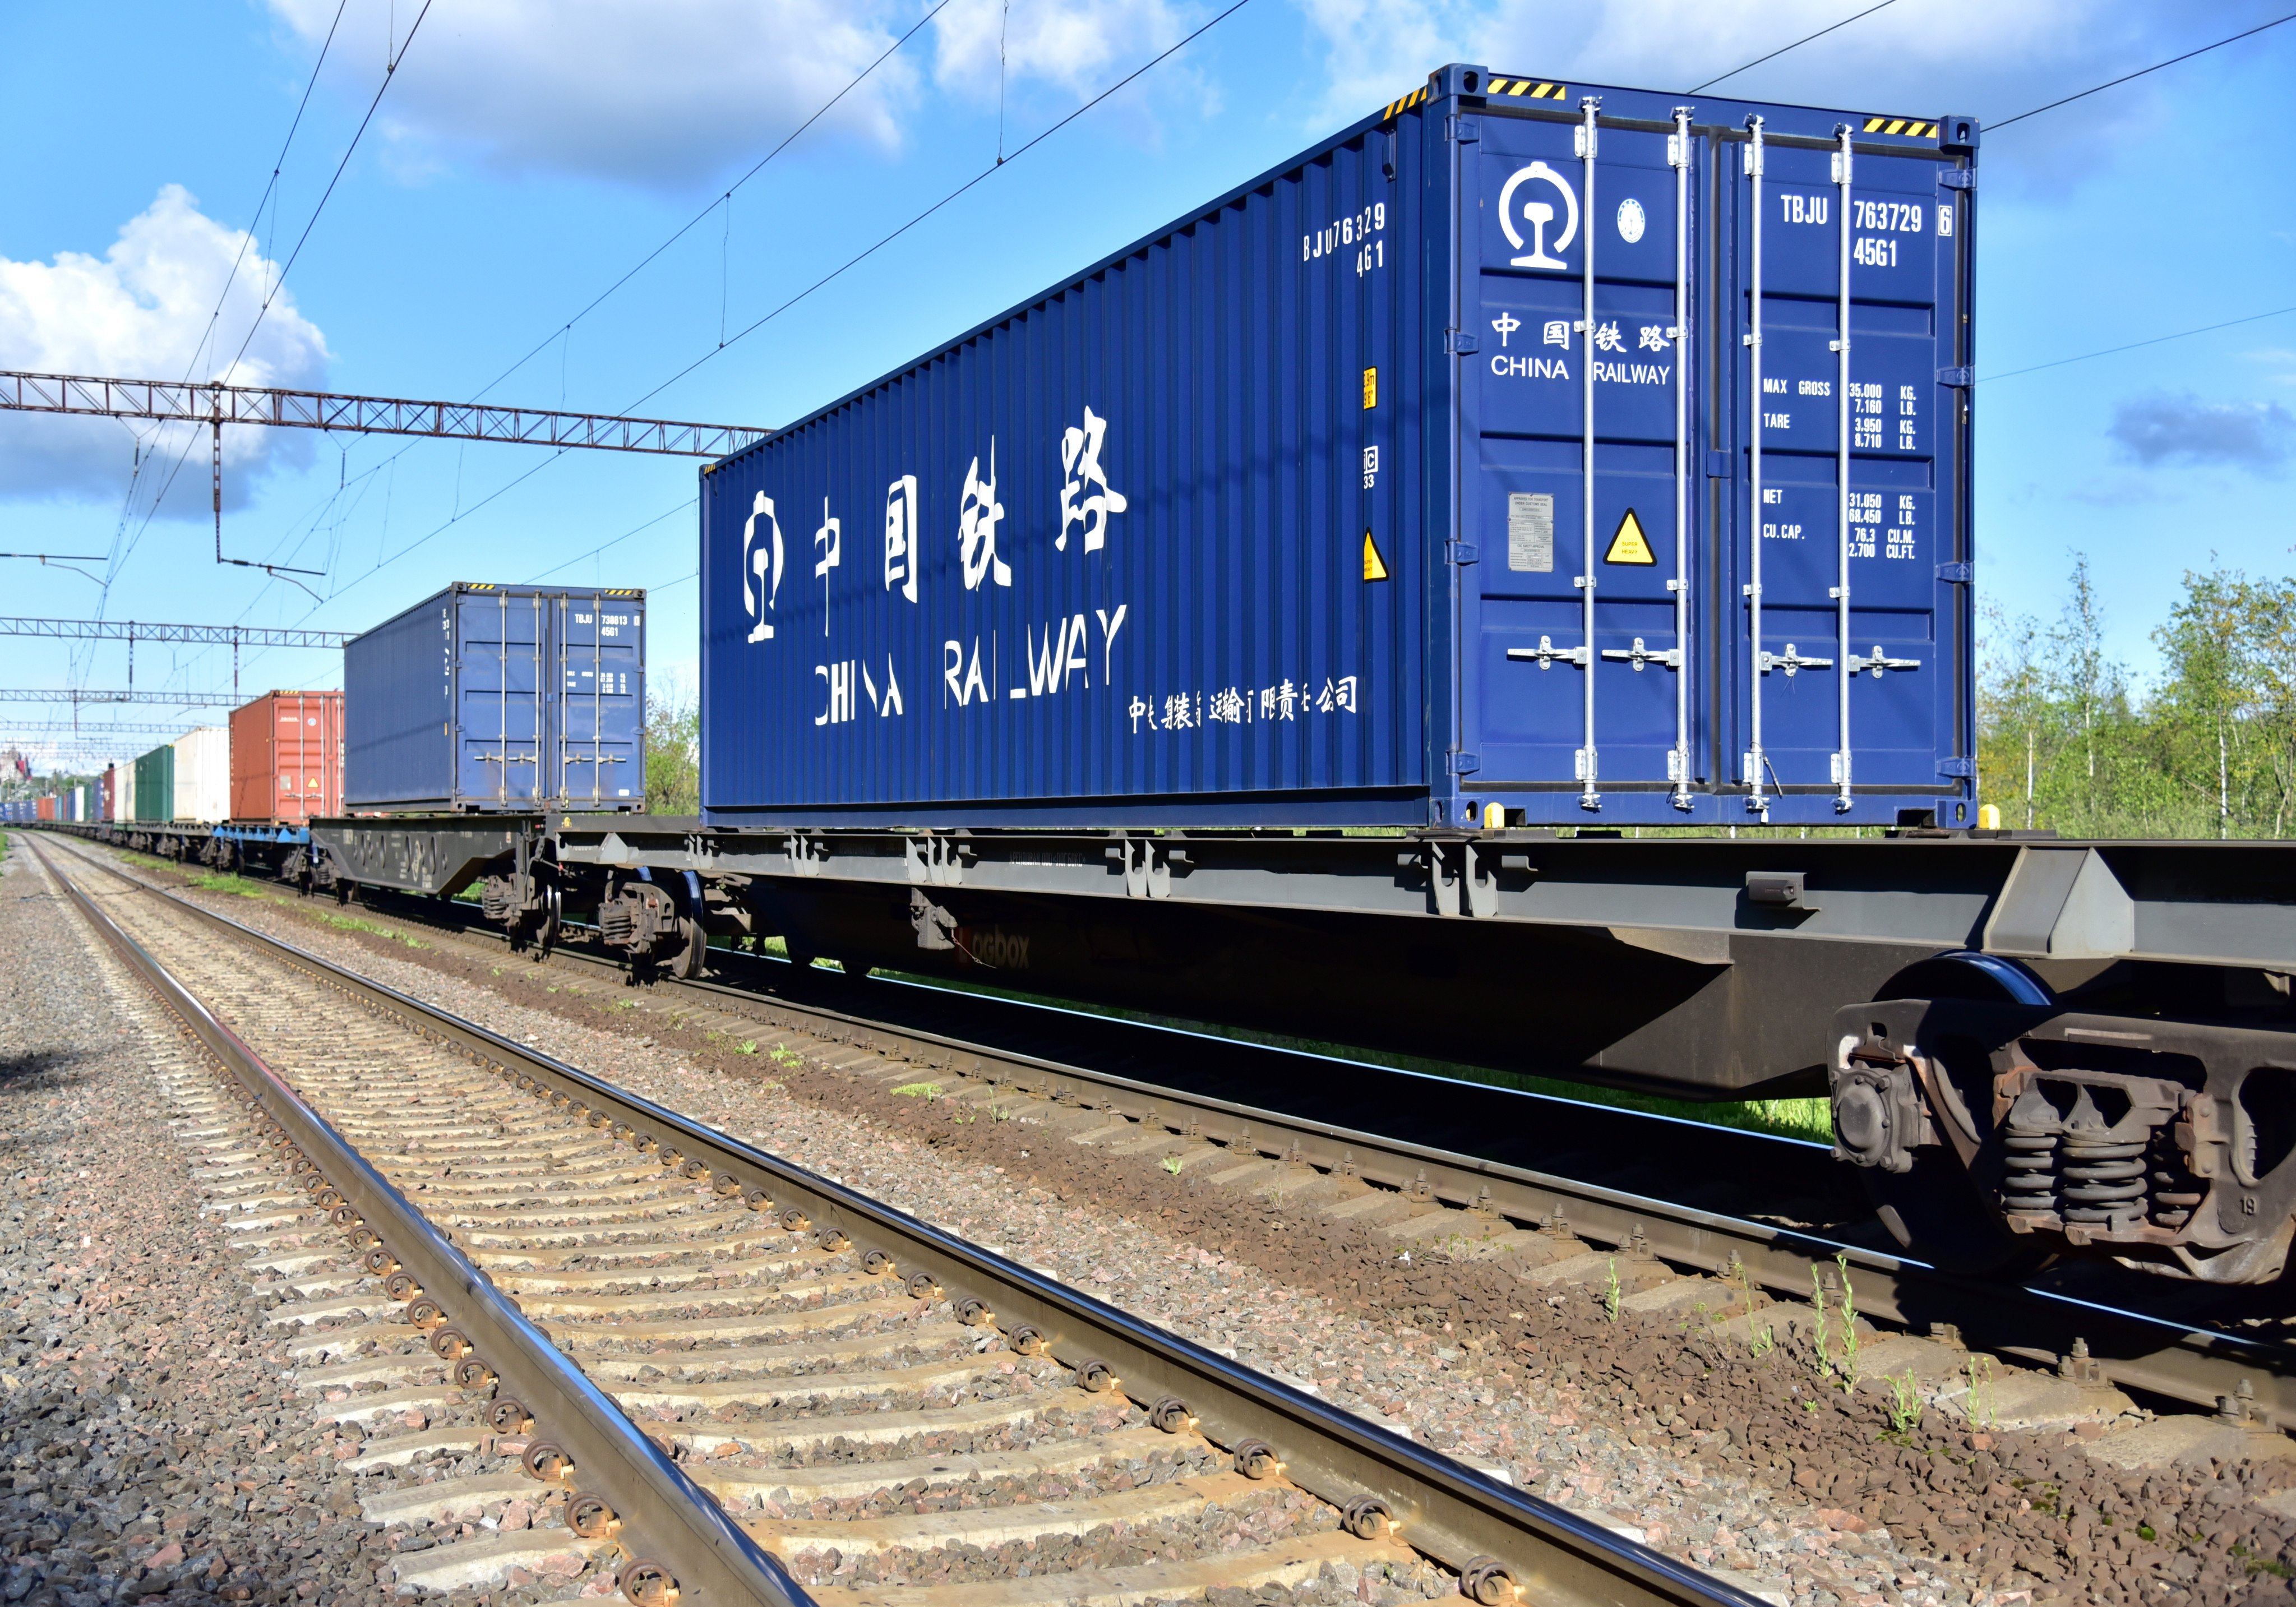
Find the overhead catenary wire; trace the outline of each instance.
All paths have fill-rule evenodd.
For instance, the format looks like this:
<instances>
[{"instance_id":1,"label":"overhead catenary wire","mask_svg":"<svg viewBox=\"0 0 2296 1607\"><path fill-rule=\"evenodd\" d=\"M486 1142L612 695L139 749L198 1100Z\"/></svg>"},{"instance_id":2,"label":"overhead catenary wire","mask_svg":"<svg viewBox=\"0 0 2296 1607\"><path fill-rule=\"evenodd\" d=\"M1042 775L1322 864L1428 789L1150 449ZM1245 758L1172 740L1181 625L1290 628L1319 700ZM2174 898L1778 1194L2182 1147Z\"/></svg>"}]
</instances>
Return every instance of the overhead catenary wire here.
<instances>
[{"instance_id":1,"label":"overhead catenary wire","mask_svg":"<svg viewBox=\"0 0 2296 1607\"><path fill-rule=\"evenodd\" d=\"M349 0L340 0L263 191L251 212L250 227L240 232L240 242L209 318L185 365L183 377L188 381L212 340L239 271L254 240L254 227L266 203L272 203L275 220L275 199L286 160L331 49ZM106 568L96 608L100 616L108 605L109 591L126 556L119 549L135 507L136 492L149 455L144 450L145 438L130 429L137 442L119 517L104 562ZM77 654L72 655L72 674L83 673L86 663ZM156 445L159 429L150 431L151 443ZM194 436L187 434L186 453Z\"/></svg>"},{"instance_id":2,"label":"overhead catenary wire","mask_svg":"<svg viewBox=\"0 0 2296 1607\"><path fill-rule=\"evenodd\" d=\"M338 9L327 32L263 193L250 215L258 221L266 204L272 204L275 228L276 212L275 200L287 156L324 67L349 0L339 0ZM184 377L188 381L214 335L231 289L250 247L254 243L254 223L241 233L240 243L201 339L186 364Z\"/></svg>"},{"instance_id":3,"label":"overhead catenary wire","mask_svg":"<svg viewBox=\"0 0 2296 1607\"><path fill-rule=\"evenodd\" d=\"M1005 156L980 171L876 241L629 403L630 407L640 406L696 371L723 351L740 342L896 241L1175 54L1245 7L1251 0L1235 1L1139 67L1091 97Z\"/></svg>"},{"instance_id":4,"label":"overhead catenary wire","mask_svg":"<svg viewBox=\"0 0 2296 1607\"><path fill-rule=\"evenodd\" d=\"M718 198L669 235L545 339L473 394L473 401L483 397L552 344L570 340L572 329L720 207L727 207L730 225L730 198L833 109L936 18L951 0L939 0L919 20L750 168ZM330 593L329 602L390 564L401 559L556 461L563 453L554 453L469 508L460 510L429 532L387 556L380 553L368 570ZM394 466L414 447L411 443L361 473L360 480ZM724 317L721 305L720 344L724 344ZM564 373L562 366L562 406L564 399Z\"/></svg>"},{"instance_id":5,"label":"overhead catenary wire","mask_svg":"<svg viewBox=\"0 0 2296 1607\"><path fill-rule=\"evenodd\" d=\"M748 169L707 206L675 231L540 342L474 394L482 397L568 332L703 221L721 205L728 205L732 197L870 77L939 14L952 0L938 0L925 14Z\"/></svg>"},{"instance_id":6,"label":"overhead catenary wire","mask_svg":"<svg viewBox=\"0 0 2296 1607\"><path fill-rule=\"evenodd\" d=\"M1686 94L1698 94L1718 84L1766 63L1874 13L1893 4L1896 0L1880 0L1878 3L1782 47L1693 87Z\"/></svg>"},{"instance_id":7,"label":"overhead catenary wire","mask_svg":"<svg viewBox=\"0 0 2296 1607\"><path fill-rule=\"evenodd\" d=\"M226 375L242 359L265 316L285 284L288 275L310 236L396 75L431 4L426 0L406 36L387 61L384 78L284 264L279 266L270 289L261 303L236 355L217 373ZM184 446L153 499L136 534L113 567L113 573L141 541L187 460L198 434L187 431Z\"/></svg>"},{"instance_id":8,"label":"overhead catenary wire","mask_svg":"<svg viewBox=\"0 0 2296 1607\"><path fill-rule=\"evenodd\" d=\"M645 531L668 519L697 506L698 497L688 497L679 504L659 513L618 536L573 557L565 560L529 578L523 584L537 584L550 576L601 554L605 551Z\"/></svg>"},{"instance_id":9,"label":"overhead catenary wire","mask_svg":"<svg viewBox=\"0 0 2296 1607\"><path fill-rule=\"evenodd\" d=\"M2203 45L1991 124L1987 127L1988 134L1996 134L2014 124L2240 41L2296 20L2296 12L2291 12Z\"/></svg>"},{"instance_id":10,"label":"overhead catenary wire","mask_svg":"<svg viewBox=\"0 0 2296 1607\"><path fill-rule=\"evenodd\" d=\"M1977 384L2037 373L2296 313L2294 305L2210 324L1993 374L1980 376Z\"/></svg>"},{"instance_id":11,"label":"overhead catenary wire","mask_svg":"<svg viewBox=\"0 0 2296 1607\"><path fill-rule=\"evenodd\" d=\"M221 373L228 373L243 357L318 221L369 126L430 7L431 0L425 0L406 36L388 58L382 80L285 262L280 264L270 291L262 301L237 354Z\"/></svg>"},{"instance_id":12,"label":"overhead catenary wire","mask_svg":"<svg viewBox=\"0 0 2296 1607\"><path fill-rule=\"evenodd\" d=\"M633 406L654 397L718 354L759 329L906 233L1175 54L1250 4L1250 0L1237 0L1140 66L1086 101L1011 152L1002 163L993 163L871 245L644 394ZM542 471L563 455L563 449L541 460L475 503L378 562L363 574L340 585L328 596L331 603ZM307 619L318 611L315 607L300 617Z\"/></svg>"}]
</instances>

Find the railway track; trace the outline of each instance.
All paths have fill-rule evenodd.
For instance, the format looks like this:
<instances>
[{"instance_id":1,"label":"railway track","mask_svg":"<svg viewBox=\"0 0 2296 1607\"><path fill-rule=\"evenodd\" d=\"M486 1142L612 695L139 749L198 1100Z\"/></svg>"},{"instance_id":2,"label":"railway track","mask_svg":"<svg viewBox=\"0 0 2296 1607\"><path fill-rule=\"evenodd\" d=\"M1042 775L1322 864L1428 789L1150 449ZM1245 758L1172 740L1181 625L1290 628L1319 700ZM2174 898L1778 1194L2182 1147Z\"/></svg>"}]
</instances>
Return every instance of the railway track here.
<instances>
[{"instance_id":1,"label":"railway track","mask_svg":"<svg viewBox=\"0 0 2296 1607\"><path fill-rule=\"evenodd\" d=\"M869 985L720 951L726 980L653 980L650 990L681 1003L875 1054L895 1078L926 1070L948 1080L950 1095L1031 1096L1128 1126L1122 1144L1162 1135L1183 1164L1253 1155L1295 1164L1308 1177L1356 1177L1424 1210L1414 1238L1467 1242L1478 1255L1514 1254L1541 1264L1537 1277L1601 1278L1623 1251L1635 1299L1646 1308L1731 1310L1751 1290L1805 1301L1815 1285L1838 1302L1850 1277L1859 1309L1899 1332L1874 1365L1949 1384L1976 1349L2028 1368L2030 1422L2109 1417L2100 1386L2216 1414L2218 1426L2155 1433L2163 1454L2186 1454L2210 1433L2225 1452L2250 1445L2255 1426L2296 1430L2296 1356L2285 1301L2273 1291L2218 1291L2087 1263L2051 1271L2028 1287L1954 1278L1875 1247L1880 1229L1841 1196L1844 1171L1820 1147L1493 1087L1445 1082L1440 1102L1424 1098L1427 1079L1410 1073L925 987ZM392 914L502 950L500 930L428 901L390 899ZM627 968L612 955L562 947L552 957L619 973Z\"/></svg>"},{"instance_id":2,"label":"railway track","mask_svg":"<svg viewBox=\"0 0 2296 1607\"><path fill-rule=\"evenodd\" d=\"M1489 1603L1750 1603L1703 1575L824 1178L259 933L43 844L34 851L111 946L157 989L236 1081L230 1093L182 1089L184 1118L210 1147L205 1179L289 1300L270 1319L308 1325L301 1385L327 1398L321 1414L379 1426L411 1406L436 1411L437 1427L364 1438L351 1468L370 1472L369 1520L403 1523L523 1501L545 1514L537 1528L478 1535L402 1562L399 1582L438 1590L488 1581L537 1556L608 1573L630 1601L898 1603L931 1607L1037 1602L1139 1603L1381 1574Z\"/></svg>"}]
</instances>

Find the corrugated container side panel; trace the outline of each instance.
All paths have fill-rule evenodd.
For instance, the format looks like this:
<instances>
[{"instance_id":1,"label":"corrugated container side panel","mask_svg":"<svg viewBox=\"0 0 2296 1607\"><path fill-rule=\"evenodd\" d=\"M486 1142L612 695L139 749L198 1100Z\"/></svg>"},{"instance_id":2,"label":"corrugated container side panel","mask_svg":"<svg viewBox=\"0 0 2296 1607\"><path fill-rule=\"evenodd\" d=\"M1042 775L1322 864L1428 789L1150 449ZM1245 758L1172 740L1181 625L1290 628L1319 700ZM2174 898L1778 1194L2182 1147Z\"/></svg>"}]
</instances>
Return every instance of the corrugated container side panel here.
<instances>
[{"instance_id":1,"label":"corrugated container side panel","mask_svg":"<svg viewBox=\"0 0 2296 1607\"><path fill-rule=\"evenodd\" d=\"M145 823L165 823L174 818L175 804L176 751L172 744L160 745L137 759L136 820Z\"/></svg>"},{"instance_id":2,"label":"corrugated container side panel","mask_svg":"<svg viewBox=\"0 0 2296 1607\"><path fill-rule=\"evenodd\" d=\"M1400 432L1421 422L1394 371L1402 332L1423 328L1417 152L1386 176L1386 135L1363 128L767 443L705 479L705 805L713 814L857 803L908 813L945 804L1257 793L1393 795L1371 808L1408 816L1425 784L1422 521L1408 513ZM1366 579L1362 543L1374 531L1387 575ZM890 499L898 538L890 569L882 523ZM1365 368L1377 369L1377 406L1363 408ZM1375 438L1385 455L1369 473L1362 448Z\"/></svg>"},{"instance_id":3,"label":"corrugated container side panel","mask_svg":"<svg viewBox=\"0 0 2296 1607\"><path fill-rule=\"evenodd\" d=\"M1480 821L1488 804L1538 823L1895 822L1901 808L1965 824L1970 798L1968 310L1973 125L1725 100L1696 102L1688 137L1670 145L1678 95L1504 80L1462 65L1443 70L1422 107L1349 133L709 471L703 491L704 812L725 820L1130 824ZM1602 108L1594 144L1580 143L1583 102ZM1767 128L1767 168L1747 159L1756 127Z\"/></svg>"},{"instance_id":4,"label":"corrugated container side panel","mask_svg":"<svg viewBox=\"0 0 2296 1607\"><path fill-rule=\"evenodd\" d=\"M431 598L347 644L344 650L344 805L355 809L447 799L453 783L452 715L452 592Z\"/></svg>"},{"instance_id":5,"label":"corrugated container side panel","mask_svg":"<svg viewBox=\"0 0 2296 1607\"><path fill-rule=\"evenodd\" d=\"M460 810L598 805L625 810L644 807L644 594L642 591L461 584L355 640L346 647L344 808L350 809ZM602 768L616 778L606 785L591 779Z\"/></svg>"},{"instance_id":6,"label":"corrugated container side panel","mask_svg":"<svg viewBox=\"0 0 2296 1607\"><path fill-rule=\"evenodd\" d=\"M274 725L282 693L273 693L234 710L229 718L231 772L231 818L242 822L274 818L280 804L277 788L276 739Z\"/></svg>"},{"instance_id":7,"label":"corrugated container side panel","mask_svg":"<svg viewBox=\"0 0 2296 1607\"><path fill-rule=\"evenodd\" d=\"M216 823L229 817L230 798L229 732L226 726L199 727L175 742L173 819L190 823Z\"/></svg>"},{"instance_id":8,"label":"corrugated container side panel","mask_svg":"<svg viewBox=\"0 0 2296 1607\"><path fill-rule=\"evenodd\" d=\"M341 722L342 693L331 691L275 691L234 712L231 723L232 819L297 824L340 812Z\"/></svg>"}]
</instances>

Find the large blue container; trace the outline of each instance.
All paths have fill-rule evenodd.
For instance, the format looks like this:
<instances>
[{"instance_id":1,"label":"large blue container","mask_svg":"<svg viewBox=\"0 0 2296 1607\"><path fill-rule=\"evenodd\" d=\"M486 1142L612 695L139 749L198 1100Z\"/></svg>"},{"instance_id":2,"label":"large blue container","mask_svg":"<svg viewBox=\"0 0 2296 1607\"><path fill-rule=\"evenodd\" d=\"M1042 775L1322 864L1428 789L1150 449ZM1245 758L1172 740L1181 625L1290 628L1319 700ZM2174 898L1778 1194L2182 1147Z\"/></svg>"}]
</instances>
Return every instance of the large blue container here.
<instances>
[{"instance_id":1,"label":"large blue container","mask_svg":"<svg viewBox=\"0 0 2296 1607\"><path fill-rule=\"evenodd\" d=\"M634 810L644 808L644 593L627 589L584 590L459 583L347 644L344 651L345 808L354 812L448 812L540 809Z\"/></svg>"},{"instance_id":2,"label":"large blue container","mask_svg":"<svg viewBox=\"0 0 2296 1607\"><path fill-rule=\"evenodd\" d=\"M1973 789L1969 385L1974 125L1567 85L1451 66L1376 117L702 473L702 808L718 824L987 825L1969 823Z\"/></svg>"}]
</instances>

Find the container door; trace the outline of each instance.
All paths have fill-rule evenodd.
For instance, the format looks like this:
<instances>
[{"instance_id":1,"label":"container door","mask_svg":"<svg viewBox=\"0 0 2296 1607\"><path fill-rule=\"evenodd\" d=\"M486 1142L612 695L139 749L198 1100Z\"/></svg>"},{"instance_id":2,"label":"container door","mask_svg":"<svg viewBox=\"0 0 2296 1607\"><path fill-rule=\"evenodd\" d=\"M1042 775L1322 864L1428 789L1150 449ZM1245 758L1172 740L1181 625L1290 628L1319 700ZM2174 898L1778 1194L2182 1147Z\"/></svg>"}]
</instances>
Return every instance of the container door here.
<instances>
[{"instance_id":1,"label":"container door","mask_svg":"<svg viewBox=\"0 0 2296 1607\"><path fill-rule=\"evenodd\" d=\"M1680 307L1693 295L1686 234L1691 176L1676 165L1690 143L1663 131L1599 126L1579 119L1482 116L1460 145L1463 283L1457 344L1467 350L1460 392L1467 462L1461 468L1462 742L1475 767L1460 783L1536 819L1671 818L1674 800L1688 796L1695 699L1682 655L1687 557L1686 340Z\"/></svg>"},{"instance_id":2,"label":"container door","mask_svg":"<svg viewBox=\"0 0 2296 1607\"><path fill-rule=\"evenodd\" d=\"M466 800L505 805L529 802L536 798L543 728L541 704L544 600L493 590L460 593L455 599L459 657L456 791Z\"/></svg>"},{"instance_id":3,"label":"container door","mask_svg":"<svg viewBox=\"0 0 2296 1607\"><path fill-rule=\"evenodd\" d=\"M1734 771L1754 817L1790 799L1794 818L1879 815L1936 798L1941 758L1957 752L1958 611L1950 586L1956 575L1960 427L1952 373L1959 251L1947 166L1930 157L1767 138L1752 128L1725 148L1734 201L1733 409L1748 425L1736 447L1732 563L1738 570L1729 680L1734 684Z\"/></svg>"},{"instance_id":4,"label":"container door","mask_svg":"<svg viewBox=\"0 0 2296 1607\"><path fill-rule=\"evenodd\" d=\"M558 672L561 702L557 720L557 796L573 808L626 808L643 801L644 791L641 738L644 713L642 598L603 593L559 598Z\"/></svg>"}]
</instances>

